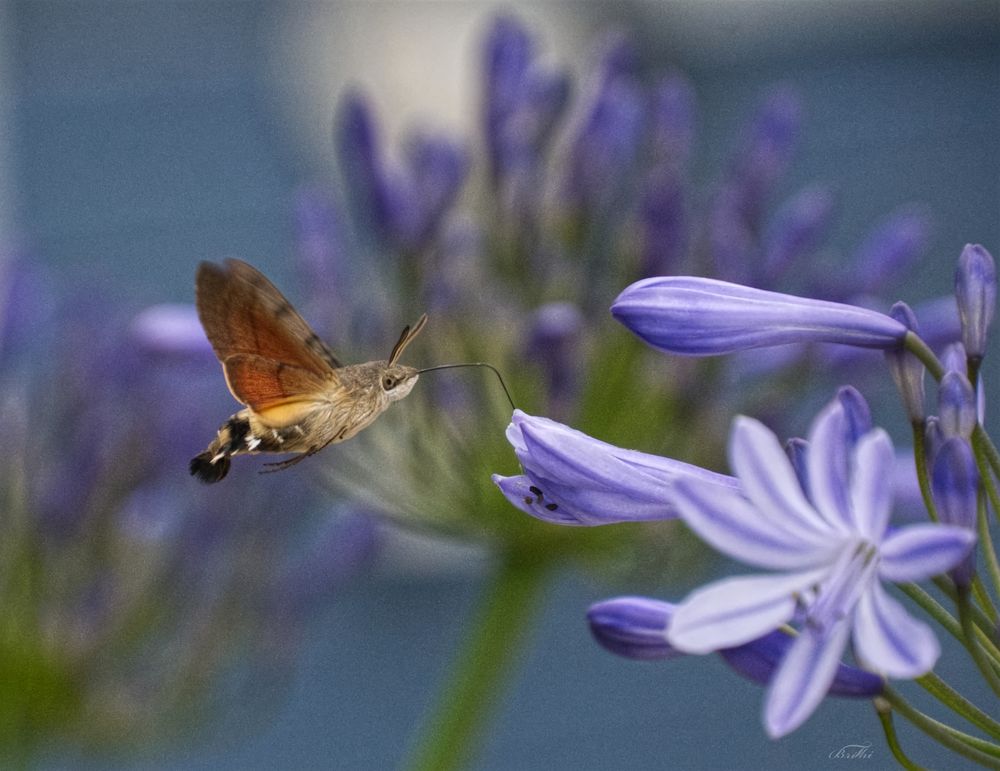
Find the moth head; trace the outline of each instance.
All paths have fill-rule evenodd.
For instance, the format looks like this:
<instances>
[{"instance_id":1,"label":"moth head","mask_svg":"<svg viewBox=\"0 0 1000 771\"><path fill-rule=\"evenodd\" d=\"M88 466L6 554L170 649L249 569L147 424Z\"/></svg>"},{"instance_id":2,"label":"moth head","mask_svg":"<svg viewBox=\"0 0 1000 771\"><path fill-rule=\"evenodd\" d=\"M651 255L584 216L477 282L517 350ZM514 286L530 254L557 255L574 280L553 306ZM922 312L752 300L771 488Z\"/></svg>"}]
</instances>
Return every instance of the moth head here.
<instances>
[{"instance_id":1,"label":"moth head","mask_svg":"<svg viewBox=\"0 0 1000 771\"><path fill-rule=\"evenodd\" d=\"M388 364L381 374L379 384L382 391L388 398L390 402L400 400L409 394L418 379L419 374L416 368L397 364Z\"/></svg>"}]
</instances>

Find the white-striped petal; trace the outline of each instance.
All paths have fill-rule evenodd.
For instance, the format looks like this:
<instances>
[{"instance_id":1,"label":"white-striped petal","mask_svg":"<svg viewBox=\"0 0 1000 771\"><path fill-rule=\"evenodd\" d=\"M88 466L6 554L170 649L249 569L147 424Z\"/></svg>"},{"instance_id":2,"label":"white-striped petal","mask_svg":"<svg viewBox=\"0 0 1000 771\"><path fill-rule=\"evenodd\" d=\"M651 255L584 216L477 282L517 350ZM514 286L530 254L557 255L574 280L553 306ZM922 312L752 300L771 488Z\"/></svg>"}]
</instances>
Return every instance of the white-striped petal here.
<instances>
[{"instance_id":1,"label":"white-striped petal","mask_svg":"<svg viewBox=\"0 0 1000 771\"><path fill-rule=\"evenodd\" d=\"M673 487L673 500L679 515L696 534L715 549L746 564L775 570L798 569L824 564L834 558L839 544L835 538L817 538L810 543L777 527L765 518L757 507L737 491L719 487L713 489L687 480L680 480Z\"/></svg>"},{"instance_id":2,"label":"white-striped petal","mask_svg":"<svg viewBox=\"0 0 1000 771\"><path fill-rule=\"evenodd\" d=\"M850 486L850 511L855 531L875 543L880 541L887 525L891 510L893 489L891 484L895 462L895 456L892 442L883 430L877 428L861 438L854 452L853 473Z\"/></svg>"},{"instance_id":3,"label":"white-striped petal","mask_svg":"<svg viewBox=\"0 0 1000 771\"><path fill-rule=\"evenodd\" d=\"M799 596L823 578L825 569L778 575L763 575L726 579L706 586L692 592L676 609L667 633L667 640L680 651L701 654L739 645L758 638L790 620L796 610Z\"/></svg>"},{"instance_id":4,"label":"white-striped petal","mask_svg":"<svg viewBox=\"0 0 1000 771\"><path fill-rule=\"evenodd\" d=\"M868 591L863 594L854 612L854 649L858 658L866 668L894 678L912 678L920 676L931 670L940 654L940 648L936 638L928 625L912 617L899 602L889 596L878 582L873 582Z\"/></svg>"},{"instance_id":5,"label":"white-striped petal","mask_svg":"<svg viewBox=\"0 0 1000 771\"><path fill-rule=\"evenodd\" d=\"M764 718L765 729L772 739L786 735L801 725L813 712L826 695L835 677L850 631L849 623L842 622L821 630L808 626L791 647L771 681L765 701Z\"/></svg>"},{"instance_id":6,"label":"white-striped petal","mask_svg":"<svg viewBox=\"0 0 1000 771\"><path fill-rule=\"evenodd\" d=\"M828 535L830 531L806 498L793 467L775 435L759 421L739 415L734 421L729 444L730 467L739 479L748 497L771 525L793 536L811 543Z\"/></svg>"},{"instance_id":7,"label":"white-striped petal","mask_svg":"<svg viewBox=\"0 0 1000 771\"><path fill-rule=\"evenodd\" d=\"M814 421L809 436L809 450L806 457L811 500L816 509L832 528L840 530L849 529L851 524L848 474L850 451L848 440L847 421L843 406L835 398L820 412Z\"/></svg>"},{"instance_id":8,"label":"white-striped petal","mask_svg":"<svg viewBox=\"0 0 1000 771\"><path fill-rule=\"evenodd\" d=\"M879 567L879 577L894 582L917 581L941 574L958 564L975 544L976 534L971 530L958 526L935 524L919 524L906 526L888 534L880 547L881 561Z\"/></svg>"}]
</instances>

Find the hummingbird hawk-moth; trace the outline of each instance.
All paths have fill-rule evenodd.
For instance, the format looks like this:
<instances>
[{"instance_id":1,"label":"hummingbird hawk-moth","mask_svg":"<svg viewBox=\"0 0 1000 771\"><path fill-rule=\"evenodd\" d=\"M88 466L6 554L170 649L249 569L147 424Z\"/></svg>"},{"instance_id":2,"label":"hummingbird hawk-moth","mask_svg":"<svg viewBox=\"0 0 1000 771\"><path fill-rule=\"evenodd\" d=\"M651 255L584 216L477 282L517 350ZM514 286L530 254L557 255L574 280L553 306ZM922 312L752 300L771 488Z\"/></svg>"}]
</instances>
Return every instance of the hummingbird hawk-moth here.
<instances>
[{"instance_id":1,"label":"hummingbird hawk-moth","mask_svg":"<svg viewBox=\"0 0 1000 771\"><path fill-rule=\"evenodd\" d=\"M425 313L412 325L404 328L388 359L344 366L282 294L261 272L244 262L230 258L223 266L203 261L198 268L196 280L196 303L199 319L221 365L230 393L245 406L226 420L206 449L190 461L190 473L206 483L218 482L228 474L232 456L263 453L297 453L293 459L267 465L273 470L289 467L332 444L348 439L372 423L390 404L409 395L422 370L397 363L402 354L428 321Z\"/></svg>"}]
</instances>

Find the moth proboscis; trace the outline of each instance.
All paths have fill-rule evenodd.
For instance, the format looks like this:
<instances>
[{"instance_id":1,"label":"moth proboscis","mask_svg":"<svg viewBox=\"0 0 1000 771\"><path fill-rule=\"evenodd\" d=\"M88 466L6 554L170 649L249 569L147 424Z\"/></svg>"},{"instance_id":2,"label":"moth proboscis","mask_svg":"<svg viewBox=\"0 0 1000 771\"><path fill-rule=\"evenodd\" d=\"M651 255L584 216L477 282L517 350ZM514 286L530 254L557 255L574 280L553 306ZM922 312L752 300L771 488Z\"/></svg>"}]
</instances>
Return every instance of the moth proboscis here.
<instances>
[{"instance_id":1,"label":"moth proboscis","mask_svg":"<svg viewBox=\"0 0 1000 771\"><path fill-rule=\"evenodd\" d=\"M207 262L200 263L196 278L196 305L201 324L222 366L229 392L245 407L227 418L206 449L190 461L190 473L206 483L219 482L228 473L233 455L267 453L294 453L294 458L266 465L265 472L289 467L331 445L350 438L371 424L392 403L408 395L422 372L465 366L487 367L496 373L513 408L513 402L499 372L488 363L452 364L418 369L397 363L402 354L427 323L426 314L404 328L388 359L344 366L282 294L259 270L240 260L230 259L222 266Z\"/></svg>"}]
</instances>

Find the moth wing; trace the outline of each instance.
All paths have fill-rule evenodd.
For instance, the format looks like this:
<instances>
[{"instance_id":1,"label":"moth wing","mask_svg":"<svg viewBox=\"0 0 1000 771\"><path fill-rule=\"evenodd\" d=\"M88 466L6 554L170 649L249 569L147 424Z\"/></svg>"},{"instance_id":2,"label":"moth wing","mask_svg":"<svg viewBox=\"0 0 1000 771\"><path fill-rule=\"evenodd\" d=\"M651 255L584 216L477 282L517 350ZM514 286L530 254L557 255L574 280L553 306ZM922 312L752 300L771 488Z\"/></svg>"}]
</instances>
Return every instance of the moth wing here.
<instances>
[{"instance_id":1,"label":"moth wing","mask_svg":"<svg viewBox=\"0 0 1000 771\"><path fill-rule=\"evenodd\" d=\"M236 354L228 357L222 362L227 384L234 397L254 411L265 424L274 427L286 426L298 423L322 401L324 393L336 384L337 377L331 373L325 379L302 367L251 354Z\"/></svg>"},{"instance_id":2,"label":"moth wing","mask_svg":"<svg viewBox=\"0 0 1000 771\"><path fill-rule=\"evenodd\" d=\"M206 262L199 264L196 280L196 304L200 320L218 358L223 362L235 355L252 355L291 365L308 371L322 378L341 365L332 351L316 334L275 286L257 270L245 262L231 259L221 266Z\"/></svg>"}]
</instances>

